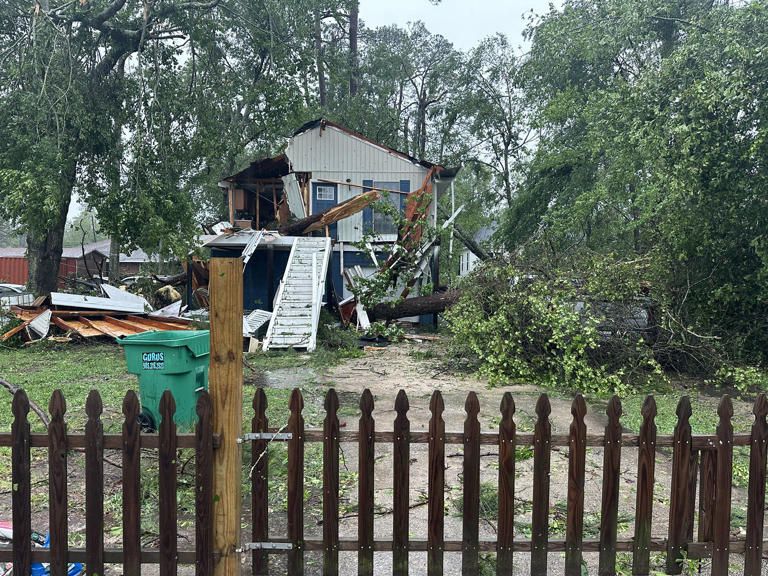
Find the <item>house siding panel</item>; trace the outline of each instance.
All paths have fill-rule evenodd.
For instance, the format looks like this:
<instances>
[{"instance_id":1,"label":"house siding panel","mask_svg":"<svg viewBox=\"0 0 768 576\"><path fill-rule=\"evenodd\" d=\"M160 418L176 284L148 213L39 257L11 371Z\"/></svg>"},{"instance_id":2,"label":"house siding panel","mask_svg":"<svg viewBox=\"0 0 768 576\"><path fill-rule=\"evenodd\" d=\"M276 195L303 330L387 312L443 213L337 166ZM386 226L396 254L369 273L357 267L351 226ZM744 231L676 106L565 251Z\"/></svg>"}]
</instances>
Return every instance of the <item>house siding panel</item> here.
<instances>
[{"instance_id":1,"label":"house siding panel","mask_svg":"<svg viewBox=\"0 0 768 576\"><path fill-rule=\"evenodd\" d=\"M345 182L349 179L350 183L358 186L338 185L338 199L339 203L361 193L364 180L383 181L406 181L410 183L409 190L417 190L422 186L429 170L424 167L374 144L367 142L331 126L327 126L320 136L320 129L316 128L295 136L290 142L286 151L292 165L292 170L312 172L313 181L326 180ZM363 231L363 217L361 212L343 220L338 223L338 240L346 242L355 242L362 239Z\"/></svg>"}]
</instances>

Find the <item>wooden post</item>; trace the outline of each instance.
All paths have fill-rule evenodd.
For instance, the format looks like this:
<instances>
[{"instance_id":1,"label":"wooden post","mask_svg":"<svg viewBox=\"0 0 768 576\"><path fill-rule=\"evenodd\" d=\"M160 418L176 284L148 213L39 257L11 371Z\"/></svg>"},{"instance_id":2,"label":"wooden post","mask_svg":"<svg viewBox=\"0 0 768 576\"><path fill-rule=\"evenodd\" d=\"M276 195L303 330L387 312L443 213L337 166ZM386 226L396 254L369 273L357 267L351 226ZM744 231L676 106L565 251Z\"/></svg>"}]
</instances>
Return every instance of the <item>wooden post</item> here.
<instances>
[{"instance_id":1,"label":"wooden post","mask_svg":"<svg viewBox=\"0 0 768 576\"><path fill-rule=\"evenodd\" d=\"M210 264L210 358L209 381L210 395L213 407L213 432L221 437L219 449L214 452L214 549L221 556L214 569L215 576L237 576L240 570L240 558L236 551L240 545L242 454L238 440L242 433L242 339L243 293L242 261L238 258L212 258Z\"/></svg>"}]
</instances>

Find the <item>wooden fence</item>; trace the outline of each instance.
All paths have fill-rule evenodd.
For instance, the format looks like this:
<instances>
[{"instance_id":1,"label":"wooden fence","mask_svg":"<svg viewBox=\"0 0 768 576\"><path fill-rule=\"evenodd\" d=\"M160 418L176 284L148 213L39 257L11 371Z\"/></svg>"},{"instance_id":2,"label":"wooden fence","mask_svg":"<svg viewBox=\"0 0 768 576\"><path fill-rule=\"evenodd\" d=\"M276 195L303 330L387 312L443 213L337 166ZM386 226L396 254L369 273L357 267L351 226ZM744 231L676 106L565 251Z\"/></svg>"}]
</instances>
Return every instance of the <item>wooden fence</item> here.
<instances>
[{"instance_id":1,"label":"wooden fence","mask_svg":"<svg viewBox=\"0 0 768 576\"><path fill-rule=\"evenodd\" d=\"M679 402L674 435L656 435L656 402L649 396L642 407L642 422L638 435L621 433L621 403L615 396L607 406L608 423L601 435L588 435L585 423L586 405L581 395L574 399L569 434L552 434L549 397L542 395L537 402L534 433L516 433L514 398L509 394L502 396L499 432L480 432L478 396L470 392L465 403L466 418L463 432L445 432L441 392L431 395L429 431L410 431L407 395L402 391L397 395L392 432L375 430L373 395L365 389L360 402L361 415L357 431L340 431L337 393L332 389L326 393L323 430L305 430L302 397L299 390L292 391L288 426L278 431L268 425L266 393L258 388L253 400L252 443L252 541L237 552L251 550L254 575L268 573L269 553L285 551L290 575L304 574L304 552L321 550L323 574L338 574L340 551L357 551L359 575L373 575L374 552L391 552L394 575L408 575L410 551L426 552L429 575L443 574L444 552L461 552L463 574L479 574L480 552L496 553L498 574L512 574L514 554L527 553L533 574L547 574L549 552L565 552L565 575L581 576L583 552L599 552L599 575L616 574L616 552L632 552L632 574L648 574L651 551L667 552L667 573L681 573L680 558L712 558L712 575L728 574L730 553L744 553L744 575L757 576L761 571L765 502L768 399L762 394L755 403L752 433L734 435L731 423L733 408L727 395L720 401L715 435L691 435L691 405L686 397ZM104 563L120 563L126 576L139 575L142 563L159 564L161 576L176 574L177 564L195 564L198 576L213 574L215 559L212 524L214 443L210 397L203 392L196 408L199 418L195 434L177 434L173 419L175 404L169 392L164 393L160 407L162 418L158 435L141 434L136 422L138 398L130 391L123 402L123 434L103 434L101 399L95 390L87 397L85 434L68 434L64 419L66 406L60 390L50 400L51 423L46 434L30 434L28 397L19 390L13 400L14 421L11 433L0 434L0 446L12 446L13 546L0 549L0 561L13 561L15 576L30 574L30 562L49 562L53 576L65 575L68 561L85 562L88 575L104 575ZM177 549L176 456L179 448L196 450L195 500L196 528L194 548ZM159 548L146 550L140 547L140 448L157 449L159 493ZM122 450L123 548L104 548L103 451ZM31 549L31 448L48 448L50 549ZM307 442L323 443L323 538L304 538L304 449ZM70 449L85 449L86 528L85 549L68 548L67 483L67 454ZM358 444L358 508L357 539L339 537L339 467L340 443ZM287 442L287 537L271 537L268 530L269 458L263 456L274 442ZM376 444L393 448L393 506L391 540L374 540L374 465ZM463 539L445 540L444 515L446 444L463 448ZM480 541L480 450L483 445L499 447L497 539ZM411 445L428 445L428 535L424 541L409 536ZM552 447L568 448L567 522L564 540L549 537L550 465ZM516 450L518 446L533 446L532 537L515 539ZM602 493L599 539L583 538L586 447L603 448ZM733 446L750 447L746 538L731 540L730 527ZM630 539L617 539L621 453L626 447L638 450L634 536ZM656 449L672 448L669 524L667 538L651 538ZM697 488L699 493L698 534L693 533Z\"/></svg>"},{"instance_id":2,"label":"wooden fence","mask_svg":"<svg viewBox=\"0 0 768 576\"><path fill-rule=\"evenodd\" d=\"M132 390L125 395L122 410L125 418L121 434L104 434L101 420L102 402L97 391L91 390L86 403L87 421L84 434L69 434L65 422L66 403L60 390L54 391L49 407L51 418L47 433L31 433L28 418L30 404L25 391L19 390L14 395L12 407L14 418L11 433L0 433L0 447L12 447L12 505L13 537L12 548L0 546L0 562L14 562L14 576L29 576L32 562L50 563L51 576L67 576L67 562L84 562L86 574L103 576L105 563L122 564L124 576L139 576L142 564L159 564L161 576L175 574L178 564L194 564L198 576L212 576L214 563L212 514L213 498L213 457L212 410L208 392L201 393L197 405L198 422L194 434L177 434L173 418L176 407L169 390L163 394L159 409L161 417L158 434L142 434L137 421L140 401ZM177 449L195 449L195 508L196 520L195 549L177 549ZM122 454L122 549L104 549L104 450L120 450ZM48 448L48 500L50 549L32 548L31 469L31 448ZM156 549L142 548L140 537L141 515L141 448L157 451L159 541ZM68 450L85 449L85 548L68 548Z\"/></svg>"},{"instance_id":3,"label":"wooden fence","mask_svg":"<svg viewBox=\"0 0 768 576\"><path fill-rule=\"evenodd\" d=\"M444 403L439 390L430 399L431 418L428 432L411 432L407 414L409 406L405 392L400 390L395 403L396 416L392 431L376 431L373 415L374 401L369 389L362 392L359 431L340 431L338 415L339 401L333 388L325 396L323 430L304 430L302 394L294 389L289 405L290 417L284 432L270 428L266 416L267 398L260 388L253 399L255 414L252 424L252 539L253 575L267 574L269 553L281 551L288 553L288 575L304 573L304 551L322 551L323 574L339 574L339 551L357 551L359 575L372 575L374 552L391 552L394 576L406 576L409 569L409 551L426 552L429 575L443 574L444 552L461 552L463 575L479 574L481 552L496 552L497 575L513 574L513 554L524 552L530 557L531 574L547 574L549 552L565 552L565 575L581 576L583 552L599 552L599 575L616 574L616 552L632 552L632 574L648 575L651 551L667 552L666 573L680 574L682 558L712 558L711 573L716 576L729 574L729 553L744 553L744 575L758 576L767 542L763 542L766 477L766 455L768 400L761 394L754 406L755 418L751 433L734 435L731 423L733 409L729 396L723 396L718 409L719 422L713 435L691 435L691 404L685 396L677 406L677 422L673 435L657 435L655 398L648 396L642 408L642 422L638 434L622 433L620 400L614 396L607 405L608 424L600 435L587 433L585 423L586 405L581 395L574 398L569 435L552 435L549 398L542 394L536 406L537 419L533 433L516 433L514 398L508 393L502 397L499 432L480 432L478 397L470 392L465 403L466 418L463 432L445 432ZM287 538L270 538L268 527L268 458L261 456L273 441L287 441ZM323 444L323 539L304 539L304 446L309 441ZM341 442L358 443L358 515L356 540L339 538L339 451ZM428 445L428 532L426 541L409 537L409 500L410 450L412 444ZM393 458L393 503L391 540L374 540L374 457L377 443L391 446ZM463 446L463 531L461 540L444 539L445 448L448 443ZM483 444L499 447L497 539L486 541L479 540L480 502L480 449ZM533 473L532 538L514 538L516 446L533 446ZM567 519L565 539L549 538L550 462L552 447L568 447ZM599 539L583 539L586 447L603 447L602 494ZM746 538L732 540L730 535L733 446L750 446ZM629 539L617 539L621 456L625 447L638 450L634 536ZM673 449L668 537L651 538L656 451L661 448ZM698 535L693 535L697 482L699 497Z\"/></svg>"}]
</instances>

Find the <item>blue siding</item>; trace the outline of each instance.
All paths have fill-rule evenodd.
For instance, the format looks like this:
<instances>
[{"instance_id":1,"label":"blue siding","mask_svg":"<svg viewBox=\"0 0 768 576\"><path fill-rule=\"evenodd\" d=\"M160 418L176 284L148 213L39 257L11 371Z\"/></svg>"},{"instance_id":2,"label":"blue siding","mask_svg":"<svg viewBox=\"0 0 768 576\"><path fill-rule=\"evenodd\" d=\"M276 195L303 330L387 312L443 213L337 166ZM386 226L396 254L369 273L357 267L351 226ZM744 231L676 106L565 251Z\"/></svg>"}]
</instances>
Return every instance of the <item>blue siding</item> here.
<instances>
[{"instance_id":1,"label":"blue siding","mask_svg":"<svg viewBox=\"0 0 768 576\"><path fill-rule=\"evenodd\" d=\"M334 207L338 202L338 190L336 184L316 183L313 182L312 187L311 209L313 214ZM333 200L319 200L317 197L317 186L328 186L333 188L334 194ZM334 239L338 239L338 227L337 223L333 223L329 228L330 236Z\"/></svg>"}]
</instances>

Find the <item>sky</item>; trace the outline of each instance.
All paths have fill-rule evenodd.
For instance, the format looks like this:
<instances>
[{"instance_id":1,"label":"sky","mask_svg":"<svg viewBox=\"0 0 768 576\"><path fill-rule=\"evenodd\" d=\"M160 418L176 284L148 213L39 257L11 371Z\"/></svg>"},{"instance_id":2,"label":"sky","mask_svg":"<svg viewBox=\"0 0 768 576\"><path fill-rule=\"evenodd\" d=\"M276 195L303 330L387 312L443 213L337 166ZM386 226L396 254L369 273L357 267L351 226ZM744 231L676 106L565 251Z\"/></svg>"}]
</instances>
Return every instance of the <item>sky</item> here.
<instances>
[{"instance_id":1,"label":"sky","mask_svg":"<svg viewBox=\"0 0 768 576\"><path fill-rule=\"evenodd\" d=\"M504 33L512 42L513 46L527 49L522 36L532 9L535 14L543 14L549 11L550 0L443 0L435 6L428 0L360 0L360 18L371 28L395 23L404 28L408 22L423 21L430 32L440 34L453 43L454 47L464 51L473 47L483 38L498 32ZM554 1L555 5L560 5L561 1Z\"/></svg>"}]
</instances>

